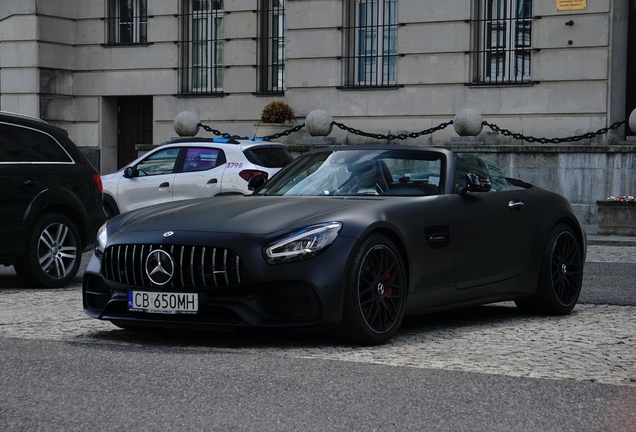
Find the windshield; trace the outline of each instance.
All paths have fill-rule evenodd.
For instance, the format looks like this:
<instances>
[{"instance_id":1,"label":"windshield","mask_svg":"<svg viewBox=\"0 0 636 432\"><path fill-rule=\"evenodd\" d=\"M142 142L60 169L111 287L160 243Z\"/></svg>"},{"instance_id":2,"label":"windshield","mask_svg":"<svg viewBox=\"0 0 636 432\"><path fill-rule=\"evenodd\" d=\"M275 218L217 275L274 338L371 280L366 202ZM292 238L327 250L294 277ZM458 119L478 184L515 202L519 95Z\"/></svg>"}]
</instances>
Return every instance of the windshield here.
<instances>
[{"instance_id":1,"label":"windshield","mask_svg":"<svg viewBox=\"0 0 636 432\"><path fill-rule=\"evenodd\" d=\"M443 154L430 151L409 150L403 149L389 150L350 149L320 152L304 155L287 167L257 192L257 195L301 196L358 195L419 196L439 194L442 186L439 181L443 176L442 169L444 165L442 162Z\"/></svg>"}]
</instances>

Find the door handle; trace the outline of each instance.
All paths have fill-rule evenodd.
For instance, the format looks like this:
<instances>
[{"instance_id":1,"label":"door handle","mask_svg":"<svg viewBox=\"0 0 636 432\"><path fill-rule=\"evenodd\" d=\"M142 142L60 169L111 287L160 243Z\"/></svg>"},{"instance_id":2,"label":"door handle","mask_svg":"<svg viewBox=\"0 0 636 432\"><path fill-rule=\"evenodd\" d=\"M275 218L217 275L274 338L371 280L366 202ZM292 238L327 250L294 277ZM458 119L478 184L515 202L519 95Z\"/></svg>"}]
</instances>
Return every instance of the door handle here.
<instances>
[{"instance_id":1,"label":"door handle","mask_svg":"<svg viewBox=\"0 0 636 432\"><path fill-rule=\"evenodd\" d=\"M509 209L514 210L521 210L524 206L525 205L523 202L517 201L513 201L511 200L508 205Z\"/></svg>"},{"instance_id":2,"label":"door handle","mask_svg":"<svg viewBox=\"0 0 636 432\"><path fill-rule=\"evenodd\" d=\"M159 187L160 188L165 188L169 187L169 182L164 182L160 184Z\"/></svg>"},{"instance_id":3,"label":"door handle","mask_svg":"<svg viewBox=\"0 0 636 432\"><path fill-rule=\"evenodd\" d=\"M218 184L216 183L218 182L216 178L212 178L214 179L211 179L206 183L210 185L214 184Z\"/></svg>"},{"instance_id":4,"label":"door handle","mask_svg":"<svg viewBox=\"0 0 636 432\"><path fill-rule=\"evenodd\" d=\"M24 185L29 186L33 186L38 184L38 182L31 178L27 178L23 183Z\"/></svg>"}]
</instances>

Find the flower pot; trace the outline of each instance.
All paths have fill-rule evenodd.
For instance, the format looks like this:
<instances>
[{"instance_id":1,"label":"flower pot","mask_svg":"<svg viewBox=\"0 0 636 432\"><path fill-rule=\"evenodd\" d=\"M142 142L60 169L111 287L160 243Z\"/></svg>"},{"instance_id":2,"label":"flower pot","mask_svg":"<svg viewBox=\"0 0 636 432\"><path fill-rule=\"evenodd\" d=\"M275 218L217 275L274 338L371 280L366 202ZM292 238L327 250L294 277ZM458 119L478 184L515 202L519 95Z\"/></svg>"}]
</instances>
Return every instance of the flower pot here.
<instances>
[{"instance_id":1,"label":"flower pot","mask_svg":"<svg viewBox=\"0 0 636 432\"><path fill-rule=\"evenodd\" d=\"M627 202L613 201L597 201L598 211L598 234L606 235L636 236L636 201Z\"/></svg>"}]
</instances>

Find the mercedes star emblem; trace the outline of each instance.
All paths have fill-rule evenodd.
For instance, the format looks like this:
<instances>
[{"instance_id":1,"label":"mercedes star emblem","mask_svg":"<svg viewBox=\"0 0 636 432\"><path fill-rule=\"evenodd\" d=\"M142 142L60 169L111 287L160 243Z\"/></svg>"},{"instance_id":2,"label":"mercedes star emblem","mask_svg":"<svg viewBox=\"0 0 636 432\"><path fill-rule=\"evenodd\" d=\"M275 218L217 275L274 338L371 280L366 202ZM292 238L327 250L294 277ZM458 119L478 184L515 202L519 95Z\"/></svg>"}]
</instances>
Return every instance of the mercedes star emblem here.
<instances>
[{"instance_id":1,"label":"mercedes star emblem","mask_svg":"<svg viewBox=\"0 0 636 432\"><path fill-rule=\"evenodd\" d=\"M174 270L174 262L170 254L165 251L160 249L157 249L150 252L146 259L145 268L146 273L151 282L157 285L165 285L171 280Z\"/></svg>"}]
</instances>

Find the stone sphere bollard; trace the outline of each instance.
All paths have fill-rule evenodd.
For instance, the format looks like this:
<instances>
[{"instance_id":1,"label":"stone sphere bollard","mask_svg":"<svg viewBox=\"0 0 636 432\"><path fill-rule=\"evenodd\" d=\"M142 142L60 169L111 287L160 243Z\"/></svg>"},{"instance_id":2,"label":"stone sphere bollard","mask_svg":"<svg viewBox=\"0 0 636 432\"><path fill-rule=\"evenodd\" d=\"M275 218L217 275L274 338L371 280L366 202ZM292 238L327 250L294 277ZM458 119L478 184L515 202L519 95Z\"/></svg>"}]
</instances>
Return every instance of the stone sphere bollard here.
<instances>
[{"instance_id":1,"label":"stone sphere bollard","mask_svg":"<svg viewBox=\"0 0 636 432\"><path fill-rule=\"evenodd\" d=\"M327 112L323 110L314 110L309 113L305 121L305 125L310 136L315 136L313 137L322 136L327 136L331 133L333 126L333 120L331 115Z\"/></svg>"},{"instance_id":2,"label":"stone sphere bollard","mask_svg":"<svg viewBox=\"0 0 636 432\"><path fill-rule=\"evenodd\" d=\"M473 109L467 108L459 111L456 115L453 122L453 126L457 134L462 137L476 137L482 130L483 124L483 117L479 112Z\"/></svg>"},{"instance_id":3,"label":"stone sphere bollard","mask_svg":"<svg viewBox=\"0 0 636 432\"><path fill-rule=\"evenodd\" d=\"M629 117L628 122L630 128L632 132L636 134L636 109L632 111Z\"/></svg>"},{"instance_id":4,"label":"stone sphere bollard","mask_svg":"<svg viewBox=\"0 0 636 432\"><path fill-rule=\"evenodd\" d=\"M183 111L178 114L175 118L173 124L175 132L181 137L192 137L196 136L199 131L200 127L199 128L200 121L199 117L194 113L190 111Z\"/></svg>"}]
</instances>

